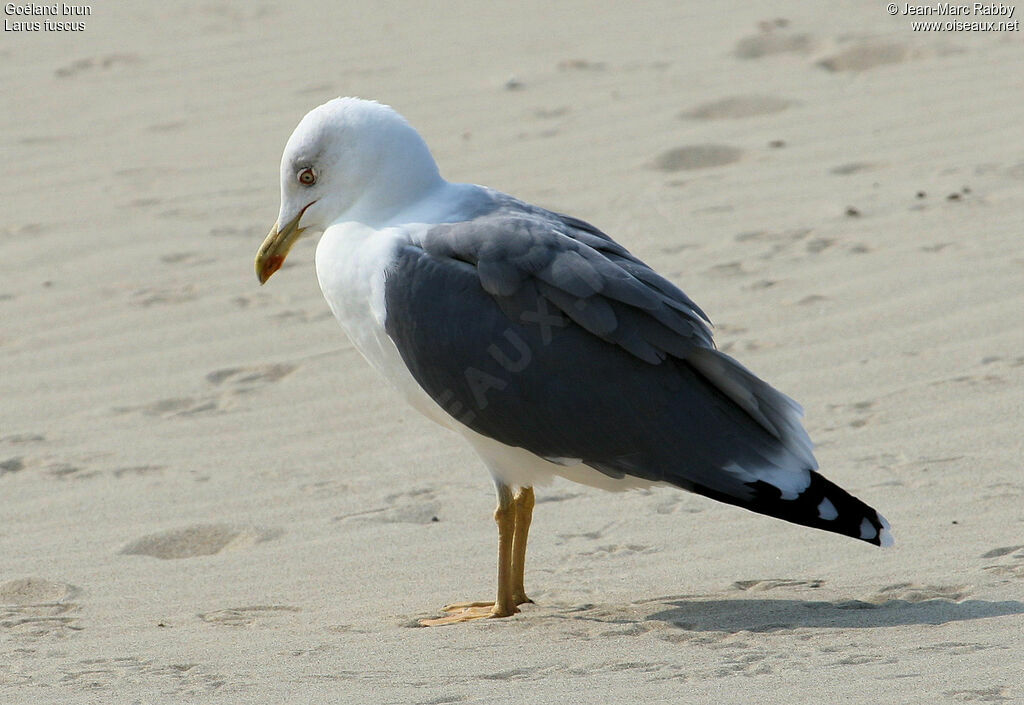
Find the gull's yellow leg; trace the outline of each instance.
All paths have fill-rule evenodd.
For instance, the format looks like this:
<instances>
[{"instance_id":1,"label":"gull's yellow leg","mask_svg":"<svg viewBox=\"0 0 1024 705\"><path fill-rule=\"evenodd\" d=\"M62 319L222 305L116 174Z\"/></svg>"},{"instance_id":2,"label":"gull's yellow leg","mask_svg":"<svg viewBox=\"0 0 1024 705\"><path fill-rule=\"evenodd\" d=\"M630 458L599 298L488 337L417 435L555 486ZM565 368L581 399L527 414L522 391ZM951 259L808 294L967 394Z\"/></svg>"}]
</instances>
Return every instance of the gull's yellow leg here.
<instances>
[{"instance_id":1,"label":"gull's yellow leg","mask_svg":"<svg viewBox=\"0 0 1024 705\"><path fill-rule=\"evenodd\" d=\"M518 513L515 500L522 496L523 489L514 498L511 489L505 485L497 485L498 504L494 514L499 536L498 565L497 575L498 581L496 600L492 602L470 602L447 605L443 609L447 616L436 619L420 620L422 626L439 626L484 618L508 617L518 612L515 591L514 542L517 531ZM525 531L523 537L523 555L519 562L520 570L525 558ZM519 594L525 598L522 588L522 577L520 573L519 579ZM530 508L532 517L532 490L530 490Z\"/></svg>"},{"instance_id":2,"label":"gull's yellow leg","mask_svg":"<svg viewBox=\"0 0 1024 705\"><path fill-rule=\"evenodd\" d=\"M534 491L532 487L522 487L516 494L514 500L515 522L512 546L512 600L515 605L534 602L526 595L524 586L525 564L528 535L532 519L532 515L535 503Z\"/></svg>"}]
</instances>

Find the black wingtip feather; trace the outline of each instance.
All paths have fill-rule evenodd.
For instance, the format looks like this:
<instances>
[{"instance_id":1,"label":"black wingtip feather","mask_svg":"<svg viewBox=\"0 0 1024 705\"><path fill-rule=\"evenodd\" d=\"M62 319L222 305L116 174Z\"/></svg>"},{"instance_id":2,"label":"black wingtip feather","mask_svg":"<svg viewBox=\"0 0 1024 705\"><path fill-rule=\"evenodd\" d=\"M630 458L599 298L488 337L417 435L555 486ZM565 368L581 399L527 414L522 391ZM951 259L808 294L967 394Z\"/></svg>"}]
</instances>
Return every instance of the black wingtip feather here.
<instances>
[{"instance_id":1,"label":"black wingtip feather","mask_svg":"<svg viewBox=\"0 0 1024 705\"><path fill-rule=\"evenodd\" d=\"M780 490L772 485L762 481L747 483L755 492L751 499L736 498L701 486L687 488L699 494L756 512L801 525L837 533L884 547L892 545L893 541L888 522L873 508L816 472L810 471L811 481L807 488L794 499L784 499Z\"/></svg>"}]
</instances>

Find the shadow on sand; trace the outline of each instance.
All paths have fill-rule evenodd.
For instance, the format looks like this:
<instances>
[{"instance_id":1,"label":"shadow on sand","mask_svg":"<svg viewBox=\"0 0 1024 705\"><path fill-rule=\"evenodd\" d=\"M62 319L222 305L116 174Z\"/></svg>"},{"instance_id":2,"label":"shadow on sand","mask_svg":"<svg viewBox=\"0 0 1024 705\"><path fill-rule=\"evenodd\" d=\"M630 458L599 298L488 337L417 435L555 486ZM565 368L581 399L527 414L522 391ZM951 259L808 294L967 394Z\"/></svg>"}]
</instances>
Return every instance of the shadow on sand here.
<instances>
[{"instance_id":1,"label":"shadow on sand","mask_svg":"<svg viewBox=\"0 0 1024 705\"><path fill-rule=\"evenodd\" d=\"M617 624L633 624L656 621L687 631L736 633L741 631L764 632L802 628L880 628L911 625L937 625L960 621L992 618L1024 614L1024 601L1005 601L930 599L917 601L893 599L876 603L854 600L832 602L788 599L739 598L733 599L702 599L698 597L667 597L649 600L618 609L603 605L581 606L562 615L568 619L592 620ZM663 607L654 613L645 612L652 607Z\"/></svg>"}]
</instances>

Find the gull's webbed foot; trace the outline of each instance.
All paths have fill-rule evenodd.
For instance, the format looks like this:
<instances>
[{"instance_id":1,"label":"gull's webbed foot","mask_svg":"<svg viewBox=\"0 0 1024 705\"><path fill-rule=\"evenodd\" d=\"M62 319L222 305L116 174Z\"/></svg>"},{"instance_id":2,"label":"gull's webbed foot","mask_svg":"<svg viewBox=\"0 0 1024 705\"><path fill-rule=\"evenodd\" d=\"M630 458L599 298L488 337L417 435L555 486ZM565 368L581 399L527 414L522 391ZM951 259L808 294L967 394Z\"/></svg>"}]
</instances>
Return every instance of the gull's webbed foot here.
<instances>
[{"instance_id":1,"label":"gull's webbed foot","mask_svg":"<svg viewBox=\"0 0 1024 705\"><path fill-rule=\"evenodd\" d=\"M510 616L520 611L516 606L509 606L499 607L493 602L463 602L448 605L441 609L447 616L437 618L420 620L420 626L441 626L481 619L502 618Z\"/></svg>"}]
</instances>

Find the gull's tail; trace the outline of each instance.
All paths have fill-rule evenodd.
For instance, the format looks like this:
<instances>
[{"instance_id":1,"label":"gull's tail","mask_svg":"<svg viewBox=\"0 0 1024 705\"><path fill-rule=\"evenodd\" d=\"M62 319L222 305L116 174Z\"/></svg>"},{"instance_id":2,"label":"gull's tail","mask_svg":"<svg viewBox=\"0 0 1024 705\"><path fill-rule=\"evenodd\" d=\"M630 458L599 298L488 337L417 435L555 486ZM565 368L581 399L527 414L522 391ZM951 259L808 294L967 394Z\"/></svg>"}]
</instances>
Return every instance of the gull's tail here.
<instances>
[{"instance_id":1,"label":"gull's tail","mask_svg":"<svg viewBox=\"0 0 1024 705\"><path fill-rule=\"evenodd\" d=\"M723 474L736 483L732 486L696 481L692 491L757 512L798 524L835 532L885 547L893 544L889 523L874 509L818 473L811 442L801 423L802 410L798 404L766 383L730 357L715 350L698 350L687 359L691 366L720 393L736 406L716 404L724 416L731 418L734 460L722 466ZM755 449L756 453L742 454L743 444ZM743 419L743 414L756 424L756 429Z\"/></svg>"},{"instance_id":2,"label":"gull's tail","mask_svg":"<svg viewBox=\"0 0 1024 705\"><path fill-rule=\"evenodd\" d=\"M874 509L815 471L808 470L810 481L807 487L792 499L784 499L780 490L771 484L760 480L748 485L755 491L752 499L743 499L698 486L691 488L696 492L720 501L797 524L842 534L882 547L892 546L894 542L888 521Z\"/></svg>"}]
</instances>

